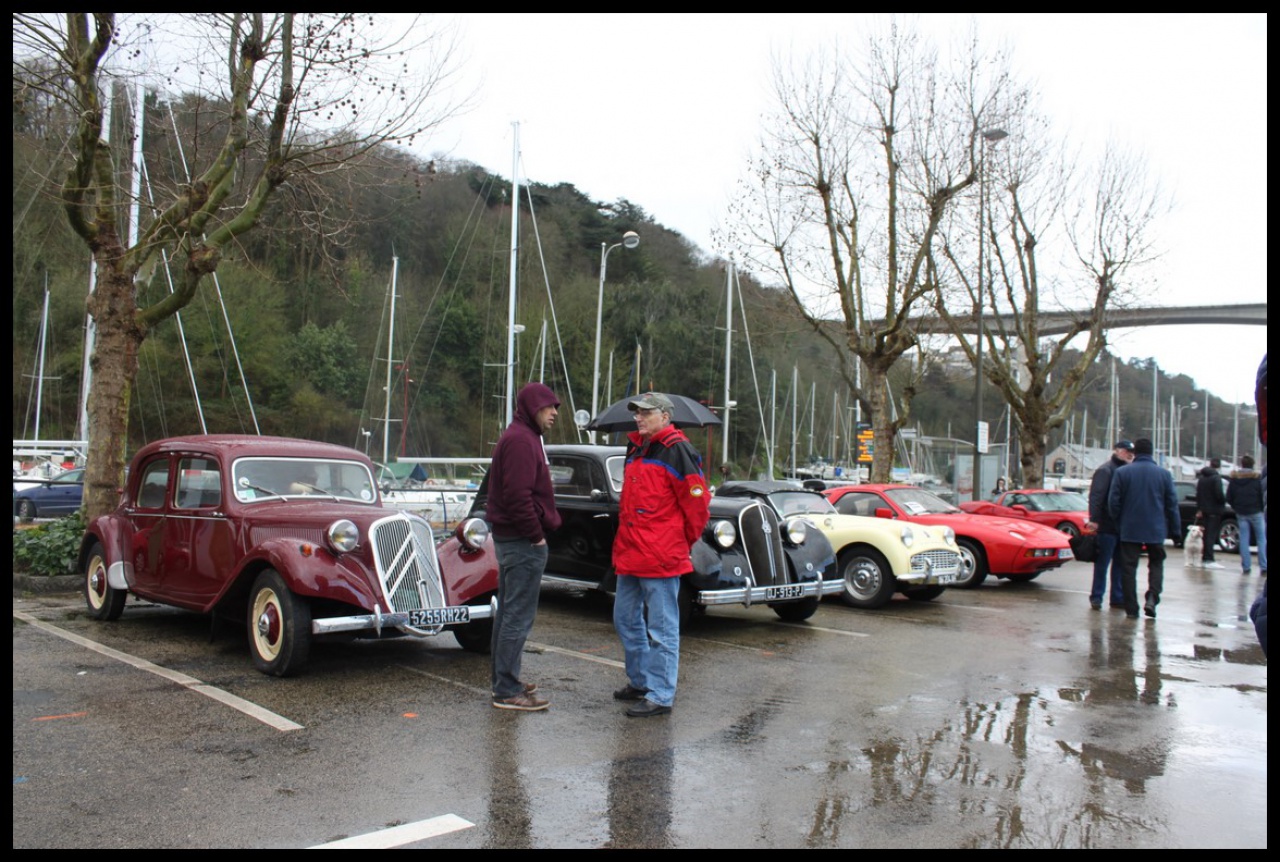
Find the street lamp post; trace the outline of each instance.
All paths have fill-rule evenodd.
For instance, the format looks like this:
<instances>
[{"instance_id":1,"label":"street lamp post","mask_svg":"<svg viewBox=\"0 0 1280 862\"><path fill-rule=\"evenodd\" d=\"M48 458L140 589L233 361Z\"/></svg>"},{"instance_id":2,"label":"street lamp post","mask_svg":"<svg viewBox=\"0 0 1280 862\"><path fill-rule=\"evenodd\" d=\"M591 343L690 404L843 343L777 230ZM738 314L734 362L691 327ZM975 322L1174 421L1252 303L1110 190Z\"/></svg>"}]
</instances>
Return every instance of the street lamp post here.
<instances>
[{"instance_id":1,"label":"street lamp post","mask_svg":"<svg viewBox=\"0 0 1280 862\"><path fill-rule=\"evenodd\" d=\"M639 235L633 231L628 231L624 234L621 242L611 245L601 242L601 257L595 339L592 402L592 417L598 416L598 403L600 368L600 353L603 297L608 254L614 249L623 246L629 249L633 249L638 246L640 239ZM595 444L596 440L595 432L591 430L589 438L591 444Z\"/></svg>"},{"instance_id":2,"label":"street lamp post","mask_svg":"<svg viewBox=\"0 0 1280 862\"><path fill-rule=\"evenodd\" d=\"M987 144L994 144L1008 136L1008 132L999 128L991 128L981 131L982 141L979 164L979 251L977 289L977 336L975 374L975 434L973 480L973 501L981 500L983 495L981 458L983 447L980 433L983 421L983 386L984 300L985 259L985 225L987 205L985 162Z\"/></svg>"}]
</instances>

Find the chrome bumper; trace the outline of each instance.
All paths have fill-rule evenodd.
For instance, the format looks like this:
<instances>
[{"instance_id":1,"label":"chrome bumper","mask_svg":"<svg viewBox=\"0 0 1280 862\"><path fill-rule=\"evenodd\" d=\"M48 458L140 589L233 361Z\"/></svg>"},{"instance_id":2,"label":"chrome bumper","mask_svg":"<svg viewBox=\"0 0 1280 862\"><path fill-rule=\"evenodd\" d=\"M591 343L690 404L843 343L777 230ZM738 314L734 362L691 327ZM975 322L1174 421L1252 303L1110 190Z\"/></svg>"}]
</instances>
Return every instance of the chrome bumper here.
<instances>
[{"instance_id":1,"label":"chrome bumper","mask_svg":"<svg viewBox=\"0 0 1280 862\"><path fill-rule=\"evenodd\" d=\"M748 606L767 601L767 595L771 587L763 586L746 587L717 590L701 590L696 593L694 603L705 606L739 604ZM775 602L795 601L805 597L839 595L845 590L843 580L820 580L785 586L797 586L801 588L801 596L784 599L774 599Z\"/></svg>"},{"instance_id":2,"label":"chrome bumper","mask_svg":"<svg viewBox=\"0 0 1280 862\"><path fill-rule=\"evenodd\" d=\"M402 630L412 634L420 634L423 630L409 626L409 612L383 613L376 611L372 614L316 619L312 620L312 633L317 635L373 629L380 634L384 628L393 628ZM487 605L467 605L470 621L491 619L496 615L497 601L494 597ZM433 627L433 633L439 633L445 626Z\"/></svg>"}]
</instances>

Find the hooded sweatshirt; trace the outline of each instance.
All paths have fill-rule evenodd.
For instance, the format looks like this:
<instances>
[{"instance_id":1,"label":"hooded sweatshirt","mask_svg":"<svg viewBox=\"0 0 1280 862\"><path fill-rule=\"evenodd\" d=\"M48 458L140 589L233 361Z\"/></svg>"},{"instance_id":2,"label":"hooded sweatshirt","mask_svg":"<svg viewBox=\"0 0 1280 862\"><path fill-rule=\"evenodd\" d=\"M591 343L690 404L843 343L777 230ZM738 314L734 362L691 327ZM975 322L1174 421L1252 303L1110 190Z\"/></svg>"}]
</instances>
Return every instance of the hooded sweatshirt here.
<instances>
[{"instance_id":1,"label":"hooded sweatshirt","mask_svg":"<svg viewBox=\"0 0 1280 862\"><path fill-rule=\"evenodd\" d=\"M553 391L542 383L533 382L523 387L518 394L512 422L501 436L496 446L487 479L486 515L496 539L526 538L536 544L561 525L561 519L556 508L548 461L536 416L541 409L550 405L559 406L560 401Z\"/></svg>"}]
</instances>

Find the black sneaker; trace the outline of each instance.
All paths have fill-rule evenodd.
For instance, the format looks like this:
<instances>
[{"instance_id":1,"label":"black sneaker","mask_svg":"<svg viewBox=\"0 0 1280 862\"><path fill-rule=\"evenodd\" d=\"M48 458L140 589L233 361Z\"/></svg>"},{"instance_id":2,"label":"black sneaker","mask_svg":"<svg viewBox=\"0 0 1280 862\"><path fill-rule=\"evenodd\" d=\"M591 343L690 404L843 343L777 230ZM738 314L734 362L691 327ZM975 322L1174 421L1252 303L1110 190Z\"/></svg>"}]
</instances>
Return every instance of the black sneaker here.
<instances>
[{"instance_id":1,"label":"black sneaker","mask_svg":"<svg viewBox=\"0 0 1280 862\"><path fill-rule=\"evenodd\" d=\"M1156 604L1153 598L1148 597L1144 604L1144 612L1148 617L1155 618L1156 616Z\"/></svg>"},{"instance_id":2,"label":"black sneaker","mask_svg":"<svg viewBox=\"0 0 1280 862\"><path fill-rule=\"evenodd\" d=\"M651 701L646 698L626 710L626 715L630 717L650 717L668 714L672 712L672 707L660 705Z\"/></svg>"},{"instance_id":3,"label":"black sneaker","mask_svg":"<svg viewBox=\"0 0 1280 862\"><path fill-rule=\"evenodd\" d=\"M1095 610L1101 610L1102 606L1101 601L1095 600L1091 600L1090 603L1091 608Z\"/></svg>"},{"instance_id":4,"label":"black sneaker","mask_svg":"<svg viewBox=\"0 0 1280 862\"><path fill-rule=\"evenodd\" d=\"M637 688L628 683L626 686L613 692L613 699L621 701L638 701L643 699L649 691Z\"/></svg>"}]
</instances>

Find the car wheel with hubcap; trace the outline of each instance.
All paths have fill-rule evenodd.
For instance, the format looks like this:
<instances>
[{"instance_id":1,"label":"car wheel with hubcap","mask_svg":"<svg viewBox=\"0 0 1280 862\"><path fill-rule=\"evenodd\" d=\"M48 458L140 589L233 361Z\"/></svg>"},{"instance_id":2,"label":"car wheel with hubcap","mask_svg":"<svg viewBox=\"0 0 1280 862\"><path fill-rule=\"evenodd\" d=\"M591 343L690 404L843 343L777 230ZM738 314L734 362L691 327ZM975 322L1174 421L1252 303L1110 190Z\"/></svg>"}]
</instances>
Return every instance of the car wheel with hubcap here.
<instances>
[{"instance_id":1,"label":"car wheel with hubcap","mask_svg":"<svg viewBox=\"0 0 1280 862\"><path fill-rule=\"evenodd\" d=\"M307 662L312 639L310 605L305 599L292 593L279 573L272 569L266 569L256 578L250 597L248 621L248 637L254 664L263 673L283 677L300 671Z\"/></svg>"},{"instance_id":2,"label":"car wheel with hubcap","mask_svg":"<svg viewBox=\"0 0 1280 862\"><path fill-rule=\"evenodd\" d=\"M112 588L107 581L107 565L102 545L95 543L91 549L87 559L84 588L87 607L91 617L98 620L113 621L119 618L124 608L128 591Z\"/></svg>"},{"instance_id":3,"label":"car wheel with hubcap","mask_svg":"<svg viewBox=\"0 0 1280 862\"><path fill-rule=\"evenodd\" d=\"M979 543L970 538L957 539L957 547L960 557L960 569L953 587L972 589L981 585L989 573L988 563L984 549Z\"/></svg>"},{"instance_id":4,"label":"car wheel with hubcap","mask_svg":"<svg viewBox=\"0 0 1280 862\"><path fill-rule=\"evenodd\" d=\"M34 502L28 499L21 499L18 505L18 518L23 523L31 523L37 515L37 510Z\"/></svg>"},{"instance_id":5,"label":"car wheel with hubcap","mask_svg":"<svg viewBox=\"0 0 1280 862\"><path fill-rule=\"evenodd\" d=\"M1224 519L1221 525L1219 535L1218 546L1228 553L1240 553L1240 533L1238 523L1234 518L1230 520Z\"/></svg>"},{"instance_id":6,"label":"car wheel with hubcap","mask_svg":"<svg viewBox=\"0 0 1280 862\"><path fill-rule=\"evenodd\" d=\"M1067 521L1057 524L1055 528L1069 537L1075 537L1079 535L1080 531L1074 523Z\"/></svg>"},{"instance_id":7,"label":"car wheel with hubcap","mask_svg":"<svg viewBox=\"0 0 1280 862\"><path fill-rule=\"evenodd\" d=\"M885 559L878 551L866 546L846 550L839 556L839 571L844 583L843 601L850 606L868 609L878 608L888 603L896 589L896 580Z\"/></svg>"}]
</instances>

